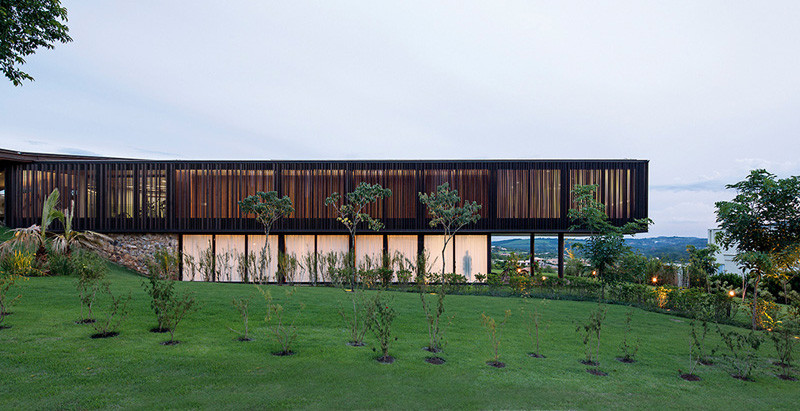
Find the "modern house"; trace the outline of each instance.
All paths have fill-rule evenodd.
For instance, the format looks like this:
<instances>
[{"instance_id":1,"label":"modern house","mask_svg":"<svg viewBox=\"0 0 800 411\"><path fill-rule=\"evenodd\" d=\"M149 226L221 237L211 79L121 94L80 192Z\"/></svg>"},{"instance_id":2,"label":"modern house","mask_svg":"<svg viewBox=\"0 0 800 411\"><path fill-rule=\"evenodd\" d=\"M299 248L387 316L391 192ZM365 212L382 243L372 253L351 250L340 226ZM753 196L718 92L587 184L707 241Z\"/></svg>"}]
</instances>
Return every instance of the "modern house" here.
<instances>
[{"instance_id":1,"label":"modern house","mask_svg":"<svg viewBox=\"0 0 800 411\"><path fill-rule=\"evenodd\" d=\"M358 261L387 252L413 259L424 250L434 257L440 254L444 239L439 230L429 226L430 219L417 194L432 191L446 181L465 199L482 205L479 222L464 227L448 247L446 259L447 268L470 279L490 269L491 235L553 235L559 238L559 273L563 272L564 235L581 235L580 231L571 231L567 213L572 203L571 189L579 184L598 184L597 199L604 203L613 224L621 224L648 216L648 160L503 160L337 161L160 161L39 154L0 150L0 178L5 184L4 214L7 227L26 227L39 223L43 199L56 187L61 193L61 208L74 204L76 229L103 232L117 239L111 254L132 267L142 269L141 259L149 257L152 242L175 248L187 259L200 260L204 251L218 256L215 263L220 265L224 255L247 254L260 249L265 242L262 227L253 217L241 214L236 202L256 192L273 190L292 199L296 212L276 223L269 239L272 261L277 261L277 252L298 255L343 252L349 249L348 233L323 201L333 192L348 193L360 182L377 183L392 190L391 196L374 204L368 212L386 225L379 233L361 228L354 246ZM247 276L237 260L226 259L213 281L240 281ZM185 263L182 269L183 280L200 279ZM308 282L310 274L301 268L299 278Z\"/></svg>"},{"instance_id":2,"label":"modern house","mask_svg":"<svg viewBox=\"0 0 800 411\"><path fill-rule=\"evenodd\" d=\"M716 263L720 264L719 272L722 272L736 274L740 276L744 276L744 273L740 266L734 261L734 258L737 254L737 249L725 248L716 241L716 234L723 230L719 229L708 229L708 244L712 244L719 247L719 251L715 253Z\"/></svg>"}]
</instances>

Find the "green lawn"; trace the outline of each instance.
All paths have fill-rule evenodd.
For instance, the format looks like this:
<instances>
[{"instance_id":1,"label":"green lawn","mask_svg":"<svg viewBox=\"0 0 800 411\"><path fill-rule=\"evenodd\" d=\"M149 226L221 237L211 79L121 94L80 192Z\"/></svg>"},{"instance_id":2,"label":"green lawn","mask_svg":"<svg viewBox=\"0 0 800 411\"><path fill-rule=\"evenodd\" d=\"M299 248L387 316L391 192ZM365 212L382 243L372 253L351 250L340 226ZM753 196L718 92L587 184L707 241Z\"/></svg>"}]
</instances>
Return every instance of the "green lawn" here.
<instances>
[{"instance_id":1,"label":"green lawn","mask_svg":"<svg viewBox=\"0 0 800 411\"><path fill-rule=\"evenodd\" d=\"M642 346L637 364L615 362L627 307L609 306L603 337L602 368L610 374L606 377L591 376L579 362L584 349L575 331L576 321L582 321L597 303L451 295L447 300L448 313L456 315L447 335L444 366L424 363L427 330L416 293L391 293L398 315L395 328L398 338L391 352L398 360L389 366L375 362L375 340L369 337L367 347L349 347L337 309L348 295L334 288L300 287L288 310L296 310L300 301L305 302L295 356L277 357L269 354L277 348L266 334L264 300L251 284L180 283L178 288L194 290L204 307L178 327L179 346L160 346L166 335L147 332L155 324L139 276L115 266L110 275L116 292L132 291L132 312L116 338L90 340L91 326L73 324L79 311L74 278L32 278L24 284L23 295L6 322L14 327L0 331L0 408L214 408L575 408L796 408L800 397L800 382L779 381L766 363L775 354L771 344L762 345L763 366L754 383L732 379L719 365L700 369L701 382L687 382L678 378L678 368L687 369L688 323L686 319L634 309L634 328ZM495 370L484 363L491 358L488 335L480 324L480 312L500 317L507 308L513 311L502 340L501 354L508 367ZM519 310L530 303L539 307L548 326L541 339L546 360L526 357L530 347ZM241 326L231 298L253 294L252 317L254 342L239 342L228 328ZM284 299L286 287L270 286L272 295Z\"/></svg>"}]
</instances>

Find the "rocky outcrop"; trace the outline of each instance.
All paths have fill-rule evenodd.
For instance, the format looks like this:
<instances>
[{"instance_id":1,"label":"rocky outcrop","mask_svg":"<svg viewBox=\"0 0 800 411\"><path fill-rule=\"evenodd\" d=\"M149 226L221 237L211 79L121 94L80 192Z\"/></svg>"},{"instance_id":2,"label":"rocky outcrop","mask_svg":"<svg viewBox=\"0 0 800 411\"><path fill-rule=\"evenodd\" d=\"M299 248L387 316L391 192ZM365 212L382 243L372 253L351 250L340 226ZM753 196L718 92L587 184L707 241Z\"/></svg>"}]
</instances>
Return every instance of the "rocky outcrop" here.
<instances>
[{"instance_id":1,"label":"rocky outcrop","mask_svg":"<svg viewBox=\"0 0 800 411\"><path fill-rule=\"evenodd\" d=\"M101 252L105 257L114 262L141 273L147 274L147 263L152 257L156 251L162 248L167 248L174 252L178 252L178 235L174 234L109 234L113 241L104 245Z\"/></svg>"}]
</instances>

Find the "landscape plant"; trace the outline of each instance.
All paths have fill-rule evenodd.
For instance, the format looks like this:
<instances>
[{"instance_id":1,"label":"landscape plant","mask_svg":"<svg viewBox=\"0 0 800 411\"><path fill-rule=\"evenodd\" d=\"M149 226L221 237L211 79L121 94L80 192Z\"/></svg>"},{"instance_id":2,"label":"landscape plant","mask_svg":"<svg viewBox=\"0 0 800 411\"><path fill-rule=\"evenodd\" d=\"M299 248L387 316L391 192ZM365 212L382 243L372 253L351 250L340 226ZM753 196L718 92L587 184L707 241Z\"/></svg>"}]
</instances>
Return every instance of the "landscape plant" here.
<instances>
[{"instance_id":1,"label":"landscape plant","mask_svg":"<svg viewBox=\"0 0 800 411\"><path fill-rule=\"evenodd\" d=\"M428 213L431 217L429 225L434 228L439 227L443 232L443 244L441 254L441 267L440 283L434 290L436 297L435 306L429 297L426 280L420 284L420 296L424 313L427 320L429 335L428 351L436 353L443 349L444 327L442 320L445 310L445 297L447 292L446 253L447 246L461 228L480 219L479 212L482 206L473 201L465 201L460 205L462 201L456 189L450 189L449 183L445 182L432 193L419 193L420 202L425 205ZM423 264L428 263L426 258Z\"/></svg>"},{"instance_id":2,"label":"landscape plant","mask_svg":"<svg viewBox=\"0 0 800 411\"><path fill-rule=\"evenodd\" d=\"M25 228L19 228L12 230L13 236L0 246L0 252L7 252L6 249L14 249L18 247L23 247L32 246L35 251L36 260L40 266L45 266L47 256L48 236L47 230L54 221L59 220L63 220L64 216L62 212L56 208L59 200L59 191L56 187L43 201L41 222L39 225L35 225Z\"/></svg>"},{"instance_id":3,"label":"landscape plant","mask_svg":"<svg viewBox=\"0 0 800 411\"><path fill-rule=\"evenodd\" d=\"M694 373L698 364L711 365L714 363L707 357L706 348L706 339L709 329L708 321L702 319L700 328L698 325L698 320L692 319L690 326L689 352L688 361L689 367L688 372L684 373L679 369L678 371L681 378L688 381L699 381L701 378Z\"/></svg>"},{"instance_id":4,"label":"landscape plant","mask_svg":"<svg viewBox=\"0 0 800 411\"><path fill-rule=\"evenodd\" d=\"M349 293L352 310L350 314L345 314L343 310L339 310L348 326L350 340L348 344L352 346L363 346L363 339L367 328L365 298L363 294L364 281L359 281L356 264L355 245L355 238L361 224L366 224L370 230L378 231L384 227L383 223L378 219L371 216L367 211L369 205L392 195L391 190L383 188L380 184L370 184L362 181L352 192L346 194L344 198L338 192L334 192L326 198L325 205L333 209L337 220L347 229L349 236L348 252L344 256L343 267L340 268L338 284Z\"/></svg>"},{"instance_id":5,"label":"landscape plant","mask_svg":"<svg viewBox=\"0 0 800 411\"><path fill-rule=\"evenodd\" d=\"M279 346L279 350L274 352L273 355L280 356L289 356L295 353L292 349L298 335L295 323L300 316L305 306L302 302L299 309L291 318L287 318L287 314L284 305L277 303L273 298L269 290L265 290L258 286L259 291L265 299L267 306L267 314L265 318L269 331ZM293 286L286 290L286 297L287 301L292 301L297 289Z\"/></svg>"},{"instance_id":6,"label":"landscape plant","mask_svg":"<svg viewBox=\"0 0 800 411\"><path fill-rule=\"evenodd\" d=\"M79 231L73 230L74 204L74 199L68 208L64 209L61 214L64 225L62 232L55 235L52 241L53 250L70 257L75 247L80 247L89 250L97 250L101 247L103 243L112 241L112 239L106 235L92 231Z\"/></svg>"},{"instance_id":7,"label":"landscape plant","mask_svg":"<svg viewBox=\"0 0 800 411\"><path fill-rule=\"evenodd\" d=\"M108 268L104 260L96 254L85 252L75 258L74 268L78 276L76 287L78 292L81 306L80 312L80 316L76 323L81 324L94 323L93 306L98 293L105 290L108 286L103 282L108 271Z\"/></svg>"},{"instance_id":8,"label":"landscape plant","mask_svg":"<svg viewBox=\"0 0 800 411\"><path fill-rule=\"evenodd\" d=\"M636 355L639 349L640 341L638 340L634 341L630 341L632 332L632 320L633 310L629 309L626 313L626 316L622 340L620 344L620 348L622 355L618 360L625 363L632 363L636 361Z\"/></svg>"},{"instance_id":9,"label":"landscape plant","mask_svg":"<svg viewBox=\"0 0 800 411\"><path fill-rule=\"evenodd\" d=\"M368 323L368 327L376 338L380 346L381 354L377 359L378 362L390 364L394 362L394 358L389 353L389 349L392 342L398 339L392 335L392 324L396 316L396 311L390 305L390 299L383 296L379 291L370 301L367 312Z\"/></svg>"},{"instance_id":10,"label":"landscape plant","mask_svg":"<svg viewBox=\"0 0 800 411\"><path fill-rule=\"evenodd\" d=\"M278 220L293 213L294 209L291 198L287 196L280 197L276 191L263 192L259 191L254 195L248 196L238 202L239 207L242 213L246 215L252 214L263 227L265 237L265 241L261 251L262 258L259 259L259 269L260 275L254 276L264 282L268 280L268 272L271 256L269 248L269 238L272 227Z\"/></svg>"},{"instance_id":11,"label":"landscape plant","mask_svg":"<svg viewBox=\"0 0 800 411\"><path fill-rule=\"evenodd\" d=\"M126 295L115 296L112 292L108 281L103 281L101 288L103 293L107 296L108 304L105 315L99 315L97 320L91 323L96 332L90 338L105 338L117 336L119 327L129 313L128 305L132 298L130 292Z\"/></svg>"},{"instance_id":12,"label":"landscape plant","mask_svg":"<svg viewBox=\"0 0 800 411\"><path fill-rule=\"evenodd\" d=\"M188 314L198 311L200 308L193 292L179 294L173 294L173 298L166 300L162 300L160 310L162 314L163 327L166 328L170 335L170 340L161 343L163 345L174 345L180 343L175 338L175 332L177 327Z\"/></svg>"},{"instance_id":13,"label":"landscape plant","mask_svg":"<svg viewBox=\"0 0 800 411\"><path fill-rule=\"evenodd\" d=\"M535 358L546 358L540 351L540 326L541 316L536 305L531 309L526 309L526 307L522 307L521 309L523 316L526 329L530 338L533 349L533 351L528 353L529 356Z\"/></svg>"},{"instance_id":14,"label":"landscape plant","mask_svg":"<svg viewBox=\"0 0 800 411\"><path fill-rule=\"evenodd\" d=\"M176 303L177 299L174 288L175 283L172 279L177 272L177 256L166 249L161 249L156 251L153 258L147 265L149 274L143 284L144 289L150 298L150 306L156 316L157 326L150 331L153 332L161 333L169 331L168 322L169 321L167 317L174 314L173 308Z\"/></svg>"},{"instance_id":15,"label":"landscape plant","mask_svg":"<svg viewBox=\"0 0 800 411\"><path fill-rule=\"evenodd\" d=\"M587 371L595 375L605 376L606 374L599 369L600 365L600 353L601 333L603 322L606 316L606 309L602 304L598 303L597 307L589 313L588 321L578 326L575 331L582 334L582 341L585 347L586 358L580 362L595 368L587 369Z\"/></svg>"},{"instance_id":16,"label":"landscape plant","mask_svg":"<svg viewBox=\"0 0 800 411\"><path fill-rule=\"evenodd\" d=\"M493 355L493 360L487 361L487 365L498 368L504 368L506 364L500 361L499 348L503 329L507 322L511 314L511 310L505 310L503 320L498 323L493 317L488 316L484 313L481 313L481 321L483 326L489 334Z\"/></svg>"},{"instance_id":17,"label":"landscape plant","mask_svg":"<svg viewBox=\"0 0 800 411\"><path fill-rule=\"evenodd\" d=\"M9 310L11 305L21 298L21 294L12 297L12 290L14 290L20 280L21 281L27 280L27 278L16 274L3 271L4 272L0 272L0 330L11 327L3 324L5 317L11 314Z\"/></svg>"},{"instance_id":18,"label":"landscape plant","mask_svg":"<svg viewBox=\"0 0 800 411\"><path fill-rule=\"evenodd\" d=\"M249 305L251 301L252 297L246 298L233 298L232 303L234 307L239 313L242 318L243 324L243 330L241 332L229 327L230 330L236 333L240 336L238 339L240 341L252 341L249 337L249 327L248 323L249 317Z\"/></svg>"},{"instance_id":19,"label":"landscape plant","mask_svg":"<svg viewBox=\"0 0 800 411\"><path fill-rule=\"evenodd\" d=\"M293 285L296 279L296 275L300 264L295 254L278 253L278 284L288 283Z\"/></svg>"},{"instance_id":20,"label":"landscape plant","mask_svg":"<svg viewBox=\"0 0 800 411\"><path fill-rule=\"evenodd\" d=\"M721 338L727 350L722 353L722 357L726 366L730 371L732 377L745 381L752 381L752 376L755 369L758 358L758 350L764 339L757 331L751 330L746 334L744 334L732 329L726 331L717 325L717 332Z\"/></svg>"},{"instance_id":21,"label":"landscape plant","mask_svg":"<svg viewBox=\"0 0 800 411\"><path fill-rule=\"evenodd\" d=\"M800 332L800 298L796 292L792 291L791 300L792 304L778 317L773 320L769 329L769 337L773 341L778 357L778 362L774 363L782 370L778 377L785 380L795 381L796 379L792 374L792 364L797 346L799 341L798 336Z\"/></svg>"},{"instance_id":22,"label":"landscape plant","mask_svg":"<svg viewBox=\"0 0 800 411\"><path fill-rule=\"evenodd\" d=\"M796 176L780 179L763 169L752 170L744 181L725 186L736 191L736 196L730 201L721 201L716 203L717 222L721 230L717 233L716 240L723 247L737 249L737 255L733 258L747 273L752 280L753 290L753 303L751 307L751 329L757 329L759 323L758 304L760 283L765 276L770 277L778 275L780 264L776 264L779 256L800 246L800 177ZM744 299L745 288L743 284L742 294Z\"/></svg>"}]
</instances>

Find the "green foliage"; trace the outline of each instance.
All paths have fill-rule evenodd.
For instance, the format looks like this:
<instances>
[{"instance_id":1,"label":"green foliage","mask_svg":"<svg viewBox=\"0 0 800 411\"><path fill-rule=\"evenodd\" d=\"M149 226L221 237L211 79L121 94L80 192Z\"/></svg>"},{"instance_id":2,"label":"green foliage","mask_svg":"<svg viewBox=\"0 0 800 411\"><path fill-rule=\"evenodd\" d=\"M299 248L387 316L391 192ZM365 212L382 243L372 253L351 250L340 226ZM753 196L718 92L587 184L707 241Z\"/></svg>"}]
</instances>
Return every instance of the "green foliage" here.
<instances>
[{"instance_id":1,"label":"green foliage","mask_svg":"<svg viewBox=\"0 0 800 411\"><path fill-rule=\"evenodd\" d=\"M599 303L596 308L590 312L587 322L576 327L576 332L582 333L582 341L585 347L586 358L583 362L584 364L594 366L595 370L599 370L600 362L600 349L601 333L603 322L606 316L607 309Z\"/></svg>"},{"instance_id":2,"label":"green foliage","mask_svg":"<svg viewBox=\"0 0 800 411\"><path fill-rule=\"evenodd\" d=\"M586 257L597 272L598 278L604 281L614 280L605 275L606 268L613 266L619 259L622 254L629 250L624 241L624 234L632 234L647 227L652 221L648 219L638 219L619 227L612 224L605 211L605 205L594 199L598 185L576 185L573 191L576 207L570 209L568 215L573 224L569 229L587 231L590 235L585 243L579 245Z\"/></svg>"},{"instance_id":3,"label":"green foliage","mask_svg":"<svg viewBox=\"0 0 800 411\"><path fill-rule=\"evenodd\" d=\"M346 195L346 200L343 204L341 194L334 192L325 200L325 205L333 208L337 215L337 220L343 224L349 231L352 239L355 235L357 228L360 223L366 223L371 230L378 231L384 227L383 223L369 215L365 210L368 205L381 199L391 196L392 193L390 189L385 189L380 185L363 182L358 185L354 191Z\"/></svg>"},{"instance_id":4,"label":"green foliage","mask_svg":"<svg viewBox=\"0 0 800 411\"><path fill-rule=\"evenodd\" d=\"M56 208L59 200L59 191L56 187L43 202L41 224L23 228L14 229L12 237L0 245L0 253L5 254L10 250L22 248L26 249L30 247L36 250L36 259L43 263L47 256L48 237L47 230L54 220L63 220L64 214Z\"/></svg>"},{"instance_id":5,"label":"green foliage","mask_svg":"<svg viewBox=\"0 0 800 411\"><path fill-rule=\"evenodd\" d=\"M172 298L158 301L161 303L160 310L164 328L168 330L170 334L170 340L163 344L170 345L177 343L174 337L177 327L188 314L198 311L200 307L192 292L179 294L172 294ZM164 280L166 281L173 282L173 280Z\"/></svg>"},{"instance_id":6,"label":"green foliage","mask_svg":"<svg viewBox=\"0 0 800 411\"><path fill-rule=\"evenodd\" d=\"M486 329L489 334L492 347L493 357L493 363L498 366L499 362L499 348L503 329L511 315L511 310L505 310L503 320L498 323L492 316L488 316L484 313L481 313L481 320L482 326Z\"/></svg>"},{"instance_id":7,"label":"green foliage","mask_svg":"<svg viewBox=\"0 0 800 411\"><path fill-rule=\"evenodd\" d=\"M640 345L640 340L630 341L632 332L632 318L633 312L630 308L626 313L625 325L624 327L623 338L620 344L620 349L623 355L619 358L624 362L635 362L637 353Z\"/></svg>"},{"instance_id":8,"label":"green foliage","mask_svg":"<svg viewBox=\"0 0 800 411\"><path fill-rule=\"evenodd\" d=\"M249 317L249 305L252 298L248 297L249 298L233 298L232 303L235 308L239 313L242 319L243 323L243 330L244 331L240 332L229 327L232 331L240 335L239 340L242 341L250 341L249 334L249 327L248 323Z\"/></svg>"},{"instance_id":9,"label":"green foliage","mask_svg":"<svg viewBox=\"0 0 800 411\"><path fill-rule=\"evenodd\" d=\"M703 287L710 292L710 277L716 273L720 266L716 261L715 255L720 249L713 244L708 244L707 248L699 249L692 245L687 245L687 252L689 255L689 261L686 272L690 277L690 287Z\"/></svg>"},{"instance_id":10,"label":"green foliage","mask_svg":"<svg viewBox=\"0 0 800 411\"><path fill-rule=\"evenodd\" d=\"M177 294L174 288L177 275L177 268L178 258L176 254L164 249L156 251L153 259L148 264L149 275L143 283L144 288L151 300L150 305L156 317L158 331L170 331L170 343L174 343L174 333L175 329L185 316L199 309L194 298L191 294Z\"/></svg>"},{"instance_id":11,"label":"green foliage","mask_svg":"<svg viewBox=\"0 0 800 411\"><path fill-rule=\"evenodd\" d=\"M392 323L396 316L396 311L390 307L390 299L385 297L379 291L371 300L368 305L367 314L367 324L379 343L381 351L381 357L378 359L385 362L390 360L389 352L390 344L398 338L392 338Z\"/></svg>"},{"instance_id":12,"label":"green foliage","mask_svg":"<svg viewBox=\"0 0 800 411\"><path fill-rule=\"evenodd\" d=\"M792 364L795 354L796 347L800 341L797 336L800 335L800 296L795 292L792 296L792 303L785 312L783 312L772 321L768 329L770 338L773 342L777 353L779 361L776 365L780 367L782 371L781 377L788 379L792 379Z\"/></svg>"},{"instance_id":13,"label":"green foliage","mask_svg":"<svg viewBox=\"0 0 800 411\"><path fill-rule=\"evenodd\" d=\"M544 358L540 351L540 327L541 315L536 307L530 310L523 306L520 309L523 316L525 327L531 340L532 345L534 350L529 355L536 358Z\"/></svg>"},{"instance_id":14,"label":"green foliage","mask_svg":"<svg viewBox=\"0 0 800 411\"><path fill-rule=\"evenodd\" d=\"M35 255L34 252L19 246L18 246L11 250L5 250L8 251L0 255L0 270L4 273L27 277L32 276L40 276L46 274L36 267Z\"/></svg>"},{"instance_id":15,"label":"green foliage","mask_svg":"<svg viewBox=\"0 0 800 411\"><path fill-rule=\"evenodd\" d=\"M257 288L264 298L267 304L267 314L265 318L268 328L278 345L280 350L272 354L283 356L295 354L292 348L298 336L297 329L295 325L296 320L300 317L305 305L301 303L298 311L291 318L287 318L286 310L282 304L275 302L269 290L265 290L257 286ZM295 287L290 287L286 292L286 298L291 300L296 292Z\"/></svg>"},{"instance_id":16,"label":"green foliage","mask_svg":"<svg viewBox=\"0 0 800 411\"><path fill-rule=\"evenodd\" d=\"M733 377L748 381L752 379L758 357L758 351L760 346L763 342L763 336L752 330L747 334L743 334L735 330L731 330L725 331L717 325L717 331L728 351L722 353L725 364L731 372Z\"/></svg>"},{"instance_id":17,"label":"green foliage","mask_svg":"<svg viewBox=\"0 0 800 411\"><path fill-rule=\"evenodd\" d=\"M698 326L698 321L694 319L690 322L689 368L690 366L688 374L693 375L698 364L711 365L714 364L709 357L706 345L706 340L709 330L709 323L704 319L700 322L701 326ZM712 350L711 355L715 352Z\"/></svg>"},{"instance_id":18,"label":"green foliage","mask_svg":"<svg viewBox=\"0 0 800 411\"><path fill-rule=\"evenodd\" d=\"M90 231L79 232L72 229L72 224L74 213L74 199L70 208L66 209L62 212L64 227L63 232L54 236L52 243L53 250L60 253L66 254L67 256L71 255L74 247L79 247L90 250L98 250L104 242L109 242L113 240L106 235Z\"/></svg>"},{"instance_id":19,"label":"green foliage","mask_svg":"<svg viewBox=\"0 0 800 411\"><path fill-rule=\"evenodd\" d=\"M294 253L291 254L279 253L278 258L278 274L277 283L287 283L294 284L299 266L299 261Z\"/></svg>"},{"instance_id":20,"label":"green foliage","mask_svg":"<svg viewBox=\"0 0 800 411\"><path fill-rule=\"evenodd\" d=\"M260 255L260 271L259 280L266 281L268 276L266 267L270 265L271 254L269 250L269 237L271 229L274 223L280 219L289 215L295 211L291 199L287 196L279 197L276 191L263 192L259 191L254 195L248 196L238 202L241 213L248 215L253 214L258 222L260 222L263 226L265 237L265 242Z\"/></svg>"},{"instance_id":21,"label":"green foliage","mask_svg":"<svg viewBox=\"0 0 800 411\"><path fill-rule=\"evenodd\" d=\"M110 282L106 281L102 281L101 290L107 297L105 298L109 301L107 307L100 311L105 311L105 315L99 315L97 320L91 323L96 332L95 337L106 337L116 335L121 324L127 316L129 312L128 305L132 298L130 291L127 295L115 297L110 288Z\"/></svg>"},{"instance_id":22,"label":"green foliage","mask_svg":"<svg viewBox=\"0 0 800 411\"><path fill-rule=\"evenodd\" d=\"M0 329L5 328L2 324L4 319L10 312L8 311L11 305L21 298L21 294L12 297L12 290L16 288L19 281L27 280L27 278L16 274L5 272L0 272Z\"/></svg>"},{"instance_id":23,"label":"green foliage","mask_svg":"<svg viewBox=\"0 0 800 411\"><path fill-rule=\"evenodd\" d=\"M60 253L48 253L47 270L51 275L64 276L71 276L76 273L75 264L74 265L75 254L70 256Z\"/></svg>"},{"instance_id":24,"label":"green foliage","mask_svg":"<svg viewBox=\"0 0 800 411\"><path fill-rule=\"evenodd\" d=\"M54 42L66 43L72 41L68 33L69 29L66 25L67 17L67 11L58 0L1 0L0 5L0 53L0 71L16 86L22 85L24 80L33 80L32 76L22 71L18 66L25 63L25 58L41 47L52 50Z\"/></svg>"},{"instance_id":25,"label":"green foliage","mask_svg":"<svg viewBox=\"0 0 800 411\"><path fill-rule=\"evenodd\" d=\"M79 323L83 323L94 322L93 307L98 292L106 291L110 296L111 292L108 289L108 285L104 280L108 271L108 267L105 261L96 254L88 252L83 252L72 257L72 264L74 271L78 276L76 287L78 291L81 307Z\"/></svg>"}]
</instances>

